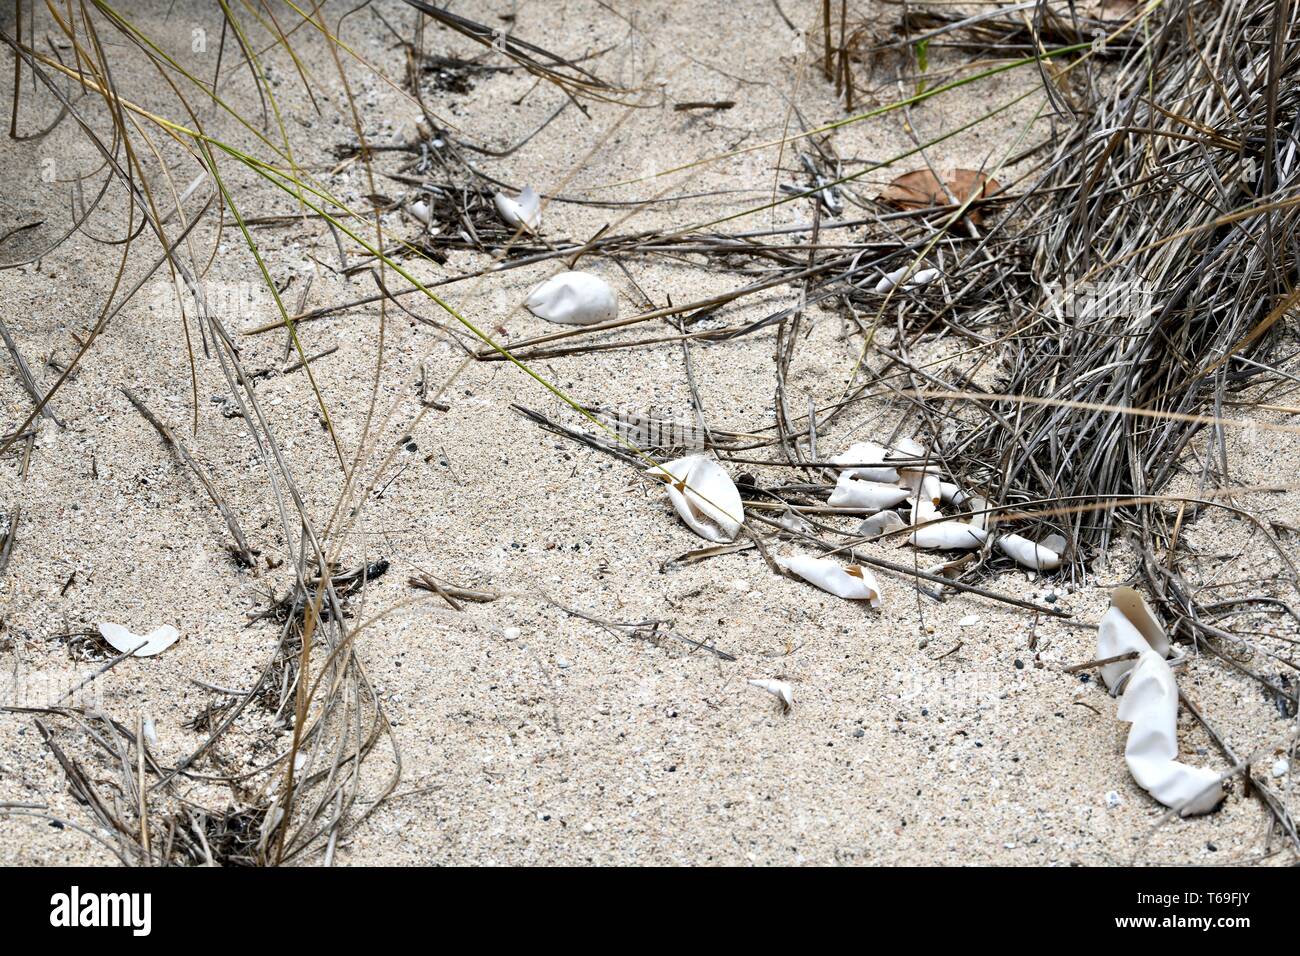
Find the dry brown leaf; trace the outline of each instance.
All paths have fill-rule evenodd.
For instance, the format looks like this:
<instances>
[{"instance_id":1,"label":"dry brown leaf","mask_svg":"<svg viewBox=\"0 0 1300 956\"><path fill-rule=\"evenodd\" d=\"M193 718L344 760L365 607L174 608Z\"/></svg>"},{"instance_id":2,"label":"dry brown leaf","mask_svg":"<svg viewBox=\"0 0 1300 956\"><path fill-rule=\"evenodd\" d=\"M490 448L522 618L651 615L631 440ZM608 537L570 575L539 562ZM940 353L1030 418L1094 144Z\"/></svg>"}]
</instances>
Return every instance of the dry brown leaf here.
<instances>
[{"instance_id":1,"label":"dry brown leaf","mask_svg":"<svg viewBox=\"0 0 1300 956\"><path fill-rule=\"evenodd\" d=\"M996 180L978 171L961 168L953 168L945 172L942 182L929 168L907 172L893 180L880 195L880 199L903 209L918 209L951 205L954 197L958 203L963 203L973 194L977 200L986 198L996 193L1001 187ZM977 225L982 221L977 209L971 209L967 211L971 222Z\"/></svg>"}]
</instances>

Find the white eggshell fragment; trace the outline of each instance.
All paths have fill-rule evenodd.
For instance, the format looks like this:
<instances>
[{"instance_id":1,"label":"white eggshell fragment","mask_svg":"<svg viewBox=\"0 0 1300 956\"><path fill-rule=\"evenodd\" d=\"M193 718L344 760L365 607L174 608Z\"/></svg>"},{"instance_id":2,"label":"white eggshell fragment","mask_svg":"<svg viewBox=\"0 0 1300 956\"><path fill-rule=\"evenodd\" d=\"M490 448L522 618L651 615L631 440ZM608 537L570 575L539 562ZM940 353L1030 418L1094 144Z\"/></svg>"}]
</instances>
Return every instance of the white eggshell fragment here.
<instances>
[{"instance_id":1,"label":"white eggshell fragment","mask_svg":"<svg viewBox=\"0 0 1300 956\"><path fill-rule=\"evenodd\" d=\"M616 319L618 312L618 303L616 294L610 285L598 277L586 272L570 271L552 276L533 290L526 301L528 310L539 317L556 323L580 325L589 325Z\"/></svg>"},{"instance_id":2,"label":"white eggshell fragment","mask_svg":"<svg viewBox=\"0 0 1300 956\"><path fill-rule=\"evenodd\" d=\"M703 538L719 543L728 543L736 539L744 519L743 503L734 482L717 462L705 455L692 455L653 467L646 473L664 480L670 501L684 522Z\"/></svg>"},{"instance_id":3,"label":"white eggshell fragment","mask_svg":"<svg viewBox=\"0 0 1300 956\"><path fill-rule=\"evenodd\" d=\"M951 482L940 481L939 484L941 503L955 506L959 506L971 497L956 484Z\"/></svg>"},{"instance_id":4,"label":"white eggshell fragment","mask_svg":"<svg viewBox=\"0 0 1300 956\"><path fill-rule=\"evenodd\" d=\"M422 200L411 203L408 208L409 213L416 219L425 225L429 224L431 217L431 209L428 203Z\"/></svg>"},{"instance_id":5,"label":"white eggshell fragment","mask_svg":"<svg viewBox=\"0 0 1300 956\"><path fill-rule=\"evenodd\" d=\"M793 689L790 683L783 681L767 679L752 679L747 681L748 684L763 690L778 698L783 712L788 713L793 705Z\"/></svg>"},{"instance_id":6,"label":"white eggshell fragment","mask_svg":"<svg viewBox=\"0 0 1300 956\"><path fill-rule=\"evenodd\" d=\"M926 447L913 439L905 438L899 440L894 446L890 456L894 459L906 459L915 460L916 464L901 465L897 466L900 476L910 471L919 472L923 471L937 473L939 469L938 463L931 458L925 466L920 463L930 458Z\"/></svg>"},{"instance_id":7,"label":"white eggshell fragment","mask_svg":"<svg viewBox=\"0 0 1300 956\"><path fill-rule=\"evenodd\" d=\"M868 467L852 467L842 468L842 473L852 477L876 482L893 483L899 481L898 471L894 467L883 465L890 452L884 446L868 441L855 443L845 452L830 459L830 463L837 466L852 465L868 465Z\"/></svg>"},{"instance_id":8,"label":"white eggshell fragment","mask_svg":"<svg viewBox=\"0 0 1300 956\"><path fill-rule=\"evenodd\" d=\"M805 534L810 533L813 529L811 524L796 512L792 510L788 510L776 519L777 524L789 532L797 534Z\"/></svg>"},{"instance_id":9,"label":"white eggshell fragment","mask_svg":"<svg viewBox=\"0 0 1300 956\"><path fill-rule=\"evenodd\" d=\"M1097 653L1099 660L1135 652L1139 653L1149 648L1155 651L1163 658L1168 656L1170 643L1164 628L1156 619L1138 592L1127 586L1112 590L1110 607L1099 623ZM1118 661L1101 667L1102 680L1113 693L1117 695L1126 676L1133 666L1133 661Z\"/></svg>"},{"instance_id":10,"label":"white eggshell fragment","mask_svg":"<svg viewBox=\"0 0 1300 956\"><path fill-rule=\"evenodd\" d=\"M1112 691L1123 690L1116 717L1131 724L1125 750L1126 763L1135 781L1163 805L1177 809L1184 816L1206 813L1214 809L1225 797L1220 776L1211 769L1188 766L1178 761L1177 720L1179 697L1176 681L1166 658L1170 645L1164 630L1140 596L1130 588L1120 588L1112 592L1112 604L1099 625L1097 651L1099 660L1135 651L1139 658L1115 662L1102 668L1102 678Z\"/></svg>"},{"instance_id":11,"label":"white eggshell fragment","mask_svg":"<svg viewBox=\"0 0 1300 956\"><path fill-rule=\"evenodd\" d=\"M125 627L114 623L102 622L98 625L99 633L107 643L120 653L126 653L134 648L133 657L147 657L157 655L172 645L180 636L178 631L170 625L160 626L146 635L137 635Z\"/></svg>"},{"instance_id":12,"label":"white eggshell fragment","mask_svg":"<svg viewBox=\"0 0 1300 956\"><path fill-rule=\"evenodd\" d=\"M995 543L1000 550L1022 566L1035 570L1042 571L1058 569L1062 563L1062 550L1065 543L1063 538L1054 535L1040 544L1016 534L1006 534L997 538ZM1059 545L1055 548L1048 546L1059 541Z\"/></svg>"},{"instance_id":13,"label":"white eggshell fragment","mask_svg":"<svg viewBox=\"0 0 1300 956\"><path fill-rule=\"evenodd\" d=\"M495 194L494 203L498 213L504 222L515 228L524 228L531 232L536 232L540 227L541 220L540 211L540 197L532 188L526 186L517 198L512 198L502 193Z\"/></svg>"},{"instance_id":14,"label":"white eggshell fragment","mask_svg":"<svg viewBox=\"0 0 1300 956\"><path fill-rule=\"evenodd\" d=\"M907 523L897 512L885 510L863 520L856 531L859 535L865 537L874 537L890 531L906 527Z\"/></svg>"},{"instance_id":15,"label":"white eggshell fragment","mask_svg":"<svg viewBox=\"0 0 1300 956\"><path fill-rule=\"evenodd\" d=\"M909 267L905 266L884 275L875 286L875 292L880 293L887 293L897 285L908 271Z\"/></svg>"},{"instance_id":16,"label":"white eggshell fragment","mask_svg":"<svg viewBox=\"0 0 1300 956\"><path fill-rule=\"evenodd\" d=\"M942 492L941 483L936 475L923 471L906 469L901 473L900 484L910 492L909 497L914 497L919 501L928 501L931 506L937 508L942 500Z\"/></svg>"},{"instance_id":17,"label":"white eggshell fragment","mask_svg":"<svg viewBox=\"0 0 1300 956\"><path fill-rule=\"evenodd\" d=\"M1178 693L1176 682L1168 662L1154 651L1148 649L1142 653L1133 669L1117 711L1117 718L1132 724L1126 744L1125 759L1134 780L1164 806L1180 809L1180 815L1187 816L1206 813L1218 806L1225 796L1218 773L1209 768L1193 767L1178 761L1177 727Z\"/></svg>"},{"instance_id":18,"label":"white eggshell fragment","mask_svg":"<svg viewBox=\"0 0 1300 956\"><path fill-rule=\"evenodd\" d=\"M942 516L940 511L929 497L922 496L911 496L907 499L910 505L911 524L916 525L921 525L934 520Z\"/></svg>"},{"instance_id":19,"label":"white eggshell fragment","mask_svg":"<svg viewBox=\"0 0 1300 956\"><path fill-rule=\"evenodd\" d=\"M866 600L872 608L880 607L880 593L875 578L869 570L859 565L844 565L829 559L800 556L775 558L780 567L831 594L849 600Z\"/></svg>"},{"instance_id":20,"label":"white eggshell fragment","mask_svg":"<svg viewBox=\"0 0 1300 956\"><path fill-rule=\"evenodd\" d=\"M894 449L897 454L903 457L920 459L926 457L926 451L925 447L913 439L909 438L902 438L895 443Z\"/></svg>"},{"instance_id":21,"label":"white eggshell fragment","mask_svg":"<svg viewBox=\"0 0 1300 956\"><path fill-rule=\"evenodd\" d=\"M908 497L907 490L896 485L854 479L846 473L840 476L828 501L829 507L864 510L878 510L891 507L900 503Z\"/></svg>"},{"instance_id":22,"label":"white eggshell fragment","mask_svg":"<svg viewBox=\"0 0 1300 956\"><path fill-rule=\"evenodd\" d=\"M909 538L909 542L919 548L934 550L946 550L973 549L981 547L987 538L988 532L971 524L955 520L949 520L918 528Z\"/></svg>"},{"instance_id":23,"label":"white eggshell fragment","mask_svg":"<svg viewBox=\"0 0 1300 956\"><path fill-rule=\"evenodd\" d=\"M918 270L907 284L907 288L918 287L923 287L934 281L939 275L939 270L932 268Z\"/></svg>"}]
</instances>

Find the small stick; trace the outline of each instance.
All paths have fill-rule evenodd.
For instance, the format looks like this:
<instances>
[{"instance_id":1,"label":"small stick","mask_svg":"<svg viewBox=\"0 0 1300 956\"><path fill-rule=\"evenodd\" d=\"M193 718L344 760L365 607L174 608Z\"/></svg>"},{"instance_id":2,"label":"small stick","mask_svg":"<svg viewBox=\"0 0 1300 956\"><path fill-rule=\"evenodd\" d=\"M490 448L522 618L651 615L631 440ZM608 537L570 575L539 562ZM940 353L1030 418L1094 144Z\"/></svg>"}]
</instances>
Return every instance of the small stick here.
<instances>
[{"instance_id":1,"label":"small stick","mask_svg":"<svg viewBox=\"0 0 1300 956\"><path fill-rule=\"evenodd\" d=\"M458 612L464 611L462 605L459 603L431 577L425 575L420 578L418 582L413 578L409 580L417 586L429 589L433 591L443 598L452 609Z\"/></svg>"},{"instance_id":2,"label":"small stick","mask_svg":"<svg viewBox=\"0 0 1300 956\"><path fill-rule=\"evenodd\" d=\"M149 423L153 426L182 462L190 467L195 474L222 516L235 540L235 546L231 549L237 561L247 567L253 567L256 563L256 554L251 550L236 518L216 488L205 468L193 457L185 446L164 423L159 420L129 388L122 386L121 391Z\"/></svg>"},{"instance_id":3,"label":"small stick","mask_svg":"<svg viewBox=\"0 0 1300 956\"><path fill-rule=\"evenodd\" d=\"M1062 673L1072 674L1122 661L1135 659L1140 655L1135 650L1103 659L1095 660L1070 666L1063 669Z\"/></svg>"},{"instance_id":4,"label":"small stick","mask_svg":"<svg viewBox=\"0 0 1300 956\"><path fill-rule=\"evenodd\" d=\"M823 22L824 50L823 69L825 78L828 82L832 80L832 50L831 27L831 0L823 0Z\"/></svg>"},{"instance_id":5,"label":"small stick","mask_svg":"<svg viewBox=\"0 0 1300 956\"><path fill-rule=\"evenodd\" d=\"M288 374L298 370L318 359L332 354L337 351L338 346L332 346L315 354L299 360L284 368L283 373Z\"/></svg>"},{"instance_id":6,"label":"small stick","mask_svg":"<svg viewBox=\"0 0 1300 956\"><path fill-rule=\"evenodd\" d=\"M17 529L21 513L21 506L15 506L9 514L9 527L3 544L0 548L0 579L7 569L16 540Z\"/></svg>"},{"instance_id":7,"label":"small stick","mask_svg":"<svg viewBox=\"0 0 1300 956\"><path fill-rule=\"evenodd\" d=\"M687 101L674 104L673 111L685 111L706 109L711 110L731 110L736 104L734 100L722 100L720 101Z\"/></svg>"},{"instance_id":8,"label":"small stick","mask_svg":"<svg viewBox=\"0 0 1300 956\"><path fill-rule=\"evenodd\" d=\"M457 610L461 609L457 607L454 599L476 603L489 603L499 599L501 595L495 592L470 589L449 584L439 585L430 575L424 574L407 578L410 586L434 592L445 598Z\"/></svg>"},{"instance_id":9,"label":"small stick","mask_svg":"<svg viewBox=\"0 0 1300 956\"><path fill-rule=\"evenodd\" d=\"M143 716L138 714L136 724L137 770L139 782L137 789L139 800L140 832L140 841L146 861L151 859L150 838L149 830L147 789L145 785L145 745L143 721Z\"/></svg>"}]
</instances>

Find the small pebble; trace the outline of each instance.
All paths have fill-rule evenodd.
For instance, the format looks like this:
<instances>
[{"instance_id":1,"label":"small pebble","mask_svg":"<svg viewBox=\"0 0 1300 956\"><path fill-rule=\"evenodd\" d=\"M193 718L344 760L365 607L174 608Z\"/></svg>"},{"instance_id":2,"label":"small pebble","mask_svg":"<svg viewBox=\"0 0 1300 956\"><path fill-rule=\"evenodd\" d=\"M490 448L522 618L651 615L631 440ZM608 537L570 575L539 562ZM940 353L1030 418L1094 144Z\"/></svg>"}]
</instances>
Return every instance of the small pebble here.
<instances>
[{"instance_id":1,"label":"small pebble","mask_svg":"<svg viewBox=\"0 0 1300 956\"><path fill-rule=\"evenodd\" d=\"M1120 806L1122 803L1122 799L1120 795L1117 791L1111 790L1105 796L1105 800L1108 807L1114 808Z\"/></svg>"},{"instance_id":2,"label":"small pebble","mask_svg":"<svg viewBox=\"0 0 1300 956\"><path fill-rule=\"evenodd\" d=\"M1273 778L1279 778L1286 775L1289 770L1289 761L1285 758L1279 758L1273 762L1271 770Z\"/></svg>"},{"instance_id":3,"label":"small pebble","mask_svg":"<svg viewBox=\"0 0 1300 956\"><path fill-rule=\"evenodd\" d=\"M508 627L504 629L503 634L504 639L508 641L516 641L521 635L521 630L517 627Z\"/></svg>"}]
</instances>

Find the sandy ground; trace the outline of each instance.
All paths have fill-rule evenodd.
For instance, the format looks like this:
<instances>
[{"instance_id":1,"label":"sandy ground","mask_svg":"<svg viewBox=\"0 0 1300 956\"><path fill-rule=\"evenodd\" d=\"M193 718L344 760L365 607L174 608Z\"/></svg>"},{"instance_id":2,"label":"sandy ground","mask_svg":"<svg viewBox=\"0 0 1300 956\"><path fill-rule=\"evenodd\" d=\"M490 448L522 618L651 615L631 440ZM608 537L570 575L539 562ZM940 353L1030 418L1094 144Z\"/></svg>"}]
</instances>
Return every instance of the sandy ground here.
<instances>
[{"instance_id":1,"label":"sandy ground","mask_svg":"<svg viewBox=\"0 0 1300 956\"><path fill-rule=\"evenodd\" d=\"M876 613L772 574L752 550L666 571L663 562L702 544L636 470L539 428L509 410L517 401L577 428L583 423L535 382L503 363L471 363L414 430L422 362L436 385L457 371L463 353L435 330L388 309L378 409L394 413L361 473L372 488L341 552L345 567L386 559L392 570L368 586L358 620L388 611L363 631L358 647L395 728L404 768L399 792L339 847L339 864L865 864L1231 864L1288 859L1259 803L1236 790L1216 814L1156 827L1163 810L1129 779L1114 701L1093 681L1061 670L1094 657L1094 624L1134 565L1121 545L1089 579L1071 584L1012 572L989 585L1011 596L1072 611L1077 627L973 597L931 603L897 576L883 576L884 606ZM73 659L67 635L113 619L140 631L169 622L183 637L159 658L126 661L97 681L98 705L125 723L154 719L161 763L177 760L204 739L183 724L217 696L197 684L246 688L277 643L277 627L248 619L292 581L288 569L240 571L224 550L230 535L208 499L119 391L134 388L211 470L263 559L284 557L276 507L242 419L222 416L225 382L198 344L197 436L185 334L176 311L142 294L119 313L58 394L25 463L21 443L0 462L0 502L23 507L16 548L0 587L0 647L9 691L74 684L93 664ZM570 195L844 116L826 81L800 65L795 36L770 2L467 4L456 9L488 23L513 10L516 35L572 56L605 50L590 66L617 83L661 87L666 103L634 111L602 102L566 110L529 144L506 158L478 156L481 169L502 181ZM4 317L43 387L51 386L104 306L122 250L78 235L40 260L0 273ZM724 194L635 210L552 203L544 212L548 237L584 239L600 229L684 228L767 202L776 182L806 182L790 154L769 147L675 178L603 194L643 199L651 188ZM283 333L240 336L245 368L270 371L256 386L313 516L327 521L341 493L341 471L302 371L285 374ZM34 255L69 223L69 179L98 162L70 121L41 142L0 144L0 233L40 217L50 224L0 245L5 262ZM266 52L296 158L349 203L371 191L359 164L336 170L333 148L352 139L342 84L323 42L303 29L299 54L311 70L319 116L280 51ZM542 361L536 370L580 401L691 416L682 348L668 344ZM349 456L361 437L377 362L380 314L367 306L300 326L306 353L338 348L311 366ZM476 76L469 92L426 91L428 105L468 138L500 150L516 143L564 103L561 92L517 72ZM748 431L773 425L773 334L690 348L710 425ZM881 160L955 127L1037 82L1027 74L843 128L832 141L845 160ZM1267 761L1292 725L1254 683L1210 658L1193 658L1179 679L1237 750ZM311 277L307 309L372 293L369 277L343 278L329 231L295 221L255 233L291 304ZM43 805L57 817L88 825L28 713L0 713L0 802ZM621 292L623 313L734 289L747 280L698 259L587 260ZM788 381L793 409L838 398L861 347L836 314L813 308ZM445 287L448 301L514 340L554 329L516 305L556 265L547 263ZM1189 572L1205 582L1250 581L1277 573L1246 522L1215 511L1185 529L1207 557ZM78 831L17 814L0 818L0 863L113 862L112 856ZM186 5L135 1L128 10L170 49L187 49L201 28L209 44L184 62L210 77L220 25ZM931 151L937 165L978 166L1005 155L1040 102L1034 98ZM356 61L345 66L370 139L397 143L418 116L410 102ZM1264 483L1300 465L1294 441L1267 433L1233 437L1238 480ZM558 610L547 599L611 621L672 620L675 632L715 644L737 660L617 635ZM345 22L346 41L373 66L400 79L403 56L382 19L366 10ZM209 282L256 283L255 265L233 229L218 238L211 215L192 235L204 255L218 242ZM898 410L880 402L855 408L818 442L833 453L854 439L887 436ZM405 584L419 569L505 595L458 612ZM293 212L292 202L226 163L245 217ZM221 764L236 767L280 744L253 719L221 745ZM32 407L6 357L0 375L0 422L12 430ZM796 301L784 287L720 310L717 323L760 317ZM1186 712L1179 729L1186 759L1224 769L1229 764ZM732 232L805 222L811 207L803 201L716 227ZM246 68L223 66L222 95L249 116L260 114ZM89 222L98 238L120 237L126 202L115 188ZM1300 525L1296 496L1245 495L1236 503ZM462 253L416 271L437 280L485 266L486 257ZM747 678L789 679L797 700L788 716ZM252 149L256 141L209 105L197 107L205 123ZM123 81L124 96L165 98L158 79L142 70ZM231 329L249 329L276 317L264 304L225 316ZM471 44L431 27L427 48L470 55ZM674 101L736 100L729 112L673 112ZM387 1L372 8L401 31L413 22L408 7ZM29 129L53 111L27 89L22 106ZM157 249L142 239L125 276L133 282ZM810 26L818 5L784 0L785 14ZM169 146L181 191L198 170ZM396 211L384 223L396 235L414 235L415 224ZM87 744L88 771L107 780L112 768ZM883 65L875 101L901 95ZM886 35L894 12L862 4ZM911 561L907 547L870 545L878 555ZM441 321L437 306L406 297L407 308ZM380 192L409 198L408 186L380 179ZM379 464L404 435L417 447ZM218 801L221 792L194 783L195 796Z\"/></svg>"}]
</instances>

